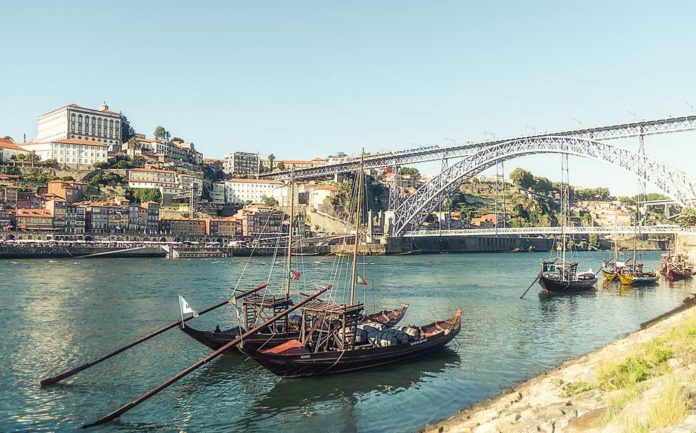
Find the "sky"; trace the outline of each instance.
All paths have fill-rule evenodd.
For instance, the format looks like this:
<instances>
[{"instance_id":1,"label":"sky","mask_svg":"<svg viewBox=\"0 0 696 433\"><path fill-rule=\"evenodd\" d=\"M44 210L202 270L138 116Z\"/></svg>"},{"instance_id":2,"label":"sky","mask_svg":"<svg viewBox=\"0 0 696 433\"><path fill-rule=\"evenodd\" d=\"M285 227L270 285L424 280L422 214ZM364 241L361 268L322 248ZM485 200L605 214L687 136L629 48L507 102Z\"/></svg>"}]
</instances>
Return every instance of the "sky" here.
<instances>
[{"instance_id":1,"label":"sky","mask_svg":"<svg viewBox=\"0 0 696 433\"><path fill-rule=\"evenodd\" d=\"M136 131L150 135L159 124L176 136L192 141L208 157L219 157L236 150L252 151L285 159L308 159L337 152L384 151L437 144L441 145L685 115L696 114L695 2L645 1L332 1L120 1L115 2L3 0L0 5L3 26L0 36L0 50L4 61L0 73L0 136L35 138L38 115L70 103L95 108L103 101L127 116ZM608 186L614 194L638 193L639 181L611 165L572 157L570 182L588 187ZM646 138L646 154L695 176L696 132ZM557 181L560 177L560 156L545 155L507 161L505 172L519 166ZM624 141L619 144L637 150L637 140ZM421 170L434 174L438 164L427 164Z\"/></svg>"}]
</instances>

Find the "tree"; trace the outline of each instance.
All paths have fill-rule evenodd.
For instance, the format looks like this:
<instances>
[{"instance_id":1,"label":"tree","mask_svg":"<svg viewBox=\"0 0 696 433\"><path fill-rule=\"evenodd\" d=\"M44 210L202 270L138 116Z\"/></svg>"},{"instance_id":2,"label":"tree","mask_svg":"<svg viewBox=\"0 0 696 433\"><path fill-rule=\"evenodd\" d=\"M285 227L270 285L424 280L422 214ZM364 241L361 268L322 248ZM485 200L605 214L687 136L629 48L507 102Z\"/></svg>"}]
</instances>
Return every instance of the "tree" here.
<instances>
[{"instance_id":1,"label":"tree","mask_svg":"<svg viewBox=\"0 0 696 433\"><path fill-rule=\"evenodd\" d=\"M121 116L121 138L122 142L127 142L135 135L135 131L134 130L131 126L126 116L122 115Z\"/></svg>"},{"instance_id":2,"label":"tree","mask_svg":"<svg viewBox=\"0 0 696 433\"><path fill-rule=\"evenodd\" d=\"M274 207L278 205L278 201L275 198L263 195L261 199L262 204L269 207Z\"/></svg>"},{"instance_id":3,"label":"tree","mask_svg":"<svg viewBox=\"0 0 696 433\"><path fill-rule=\"evenodd\" d=\"M685 207L682 211L680 215L676 218L676 222L682 227L691 227L696 226L696 209L689 207Z\"/></svg>"},{"instance_id":4,"label":"tree","mask_svg":"<svg viewBox=\"0 0 696 433\"><path fill-rule=\"evenodd\" d=\"M409 167L403 167L401 170L401 174L404 175L408 175L417 180L418 179L420 178L420 173L418 169Z\"/></svg>"},{"instance_id":5,"label":"tree","mask_svg":"<svg viewBox=\"0 0 696 433\"><path fill-rule=\"evenodd\" d=\"M159 140L167 140L169 137L169 133L165 128L161 126L157 126L154 132L154 137Z\"/></svg>"},{"instance_id":6,"label":"tree","mask_svg":"<svg viewBox=\"0 0 696 433\"><path fill-rule=\"evenodd\" d=\"M538 177L534 176L534 188L536 192L546 195L552 191L553 187L552 182L548 178L544 177Z\"/></svg>"},{"instance_id":7,"label":"tree","mask_svg":"<svg viewBox=\"0 0 696 433\"><path fill-rule=\"evenodd\" d=\"M279 161L277 165L277 168L280 170L284 170L286 169L285 165L283 161Z\"/></svg>"},{"instance_id":8,"label":"tree","mask_svg":"<svg viewBox=\"0 0 696 433\"><path fill-rule=\"evenodd\" d=\"M521 168L515 168L510 174L510 178L513 183L519 187L524 189L528 189L533 187L535 183L535 179L531 172L528 171Z\"/></svg>"},{"instance_id":9,"label":"tree","mask_svg":"<svg viewBox=\"0 0 696 433\"><path fill-rule=\"evenodd\" d=\"M161 202L161 194L159 189L128 189L126 192L126 196L130 201L147 202L151 201L156 202Z\"/></svg>"},{"instance_id":10,"label":"tree","mask_svg":"<svg viewBox=\"0 0 696 433\"><path fill-rule=\"evenodd\" d=\"M593 233L589 235L589 247L592 249L599 249L600 245L599 240L599 236L595 233Z\"/></svg>"},{"instance_id":11,"label":"tree","mask_svg":"<svg viewBox=\"0 0 696 433\"><path fill-rule=\"evenodd\" d=\"M269 170L272 171L273 171L274 167L274 163L276 158L275 155L271 153L271 154L268 155L269 166Z\"/></svg>"}]
</instances>

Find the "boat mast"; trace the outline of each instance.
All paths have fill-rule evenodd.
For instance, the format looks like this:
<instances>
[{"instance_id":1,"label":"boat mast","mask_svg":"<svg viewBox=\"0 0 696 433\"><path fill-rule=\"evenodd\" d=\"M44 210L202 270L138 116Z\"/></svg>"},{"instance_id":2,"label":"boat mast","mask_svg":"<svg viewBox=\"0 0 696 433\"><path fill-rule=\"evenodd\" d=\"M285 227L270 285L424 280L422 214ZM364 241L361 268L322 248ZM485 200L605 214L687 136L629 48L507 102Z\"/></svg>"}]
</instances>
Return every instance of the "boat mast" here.
<instances>
[{"instance_id":1,"label":"boat mast","mask_svg":"<svg viewBox=\"0 0 696 433\"><path fill-rule=\"evenodd\" d=\"M350 305L354 305L355 293L355 289L357 277L357 259L360 234L361 214L362 209L361 205L362 201L362 185L364 173L363 169L364 163L364 149L361 153L360 167L356 175L357 187L357 196L356 215L355 236L353 254L351 285Z\"/></svg>"},{"instance_id":2,"label":"boat mast","mask_svg":"<svg viewBox=\"0 0 696 433\"><path fill-rule=\"evenodd\" d=\"M561 219L562 241L562 257L561 280L565 280L566 274L565 270L566 268L566 220L569 208L568 186L568 158L567 154L561 154L562 159L561 163L562 167L561 194Z\"/></svg>"},{"instance_id":3,"label":"boat mast","mask_svg":"<svg viewBox=\"0 0 696 433\"><path fill-rule=\"evenodd\" d=\"M290 178L290 195L289 195L291 204L290 207L290 213L289 232L288 236L287 259L287 272L286 297L289 297L290 293L291 283L292 279L291 275L293 235L294 209L294 170L292 170Z\"/></svg>"}]
</instances>

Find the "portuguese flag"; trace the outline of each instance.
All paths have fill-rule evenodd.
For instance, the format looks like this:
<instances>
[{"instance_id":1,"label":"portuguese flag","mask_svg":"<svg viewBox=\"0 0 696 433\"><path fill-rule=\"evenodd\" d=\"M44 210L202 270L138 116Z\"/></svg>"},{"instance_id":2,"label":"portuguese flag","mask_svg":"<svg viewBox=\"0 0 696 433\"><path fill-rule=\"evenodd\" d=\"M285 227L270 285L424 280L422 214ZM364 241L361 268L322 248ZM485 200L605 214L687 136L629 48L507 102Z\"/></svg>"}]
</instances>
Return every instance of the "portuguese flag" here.
<instances>
[{"instance_id":1,"label":"portuguese flag","mask_svg":"<svg viewBox=\"0 0 696 433\"><path fill-rule=\"evenodd\" d=\"M300 278L300 272L292 270L289 271L288 279L295 280L299 280Z\"/></svg>"},{"instance_id":2,"label":"portuguese flag","mask_svg":"<svg viewBox=\"0 0 696 433\"><path fill-rule=\"evenodd\" d=\"M368 285L366 280L361 276L358 273L357 278L357 280L358 284L367 286Z\"/></svg>"}]
</instances>

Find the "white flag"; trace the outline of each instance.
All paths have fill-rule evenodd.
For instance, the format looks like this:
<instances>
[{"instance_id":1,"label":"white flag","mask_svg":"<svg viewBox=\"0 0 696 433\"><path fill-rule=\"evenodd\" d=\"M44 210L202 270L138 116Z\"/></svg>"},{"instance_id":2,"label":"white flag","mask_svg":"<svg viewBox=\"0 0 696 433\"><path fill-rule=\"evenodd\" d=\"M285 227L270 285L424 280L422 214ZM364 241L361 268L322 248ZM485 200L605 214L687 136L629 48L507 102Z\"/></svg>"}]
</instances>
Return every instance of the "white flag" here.
<instances>
[{"instance_id":1,"label":"white flag","mask_svg":"<svg viewBox=\"0 0 696 433\"><path fill-rule=\"evenodd\" d=\"M187 301L180 295L178 296L179 300L180 311L182 319L182 320L189 317L193 317L195 318L199 316L197 312L191 308Z\"/></svg>"}]
</instances>

